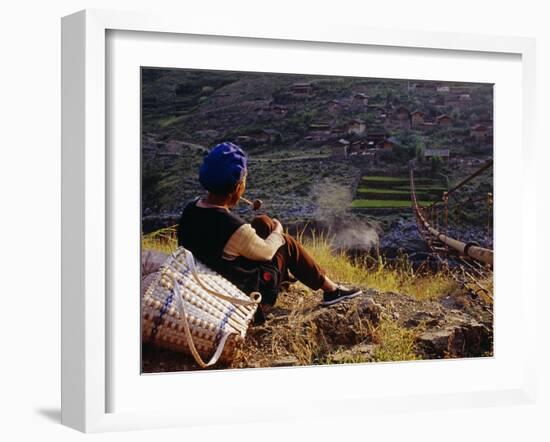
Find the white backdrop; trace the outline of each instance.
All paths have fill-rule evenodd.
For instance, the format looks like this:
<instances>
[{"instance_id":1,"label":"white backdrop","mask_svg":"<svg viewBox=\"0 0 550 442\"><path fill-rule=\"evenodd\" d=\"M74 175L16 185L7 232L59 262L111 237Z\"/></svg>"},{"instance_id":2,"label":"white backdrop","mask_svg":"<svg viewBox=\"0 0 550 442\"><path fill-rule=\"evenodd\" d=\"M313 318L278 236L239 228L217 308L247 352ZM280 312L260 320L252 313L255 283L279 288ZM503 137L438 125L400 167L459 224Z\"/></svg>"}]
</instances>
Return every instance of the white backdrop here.
<instances>
[{"instance_id":1,"label":"white backdrop","mask_svg":"<svg viewBox=\"0 0 550 442\"><path fill-rule=\"evenodd\" d=\"M550 78L550 35L547 13L540 2L525 0L507 7L498 2L464 0L453 4L430 1L356 2L342 0L329 3L282 0L275 2L216 1L186 2L127 0L63 0L52 2L21 0L3 6L0 21L2 65L0 72L0 119L2 130L0 165L1 212L0 231L2 235L0 265L3 284L0 292L3 299L0 325L4 339L0 367L0 436L5 440L34 439L80 440L86 437L59 425L60 309L60 17L83 8L171 11L190 21L195 14L220 15L238 24L240 20L300 21L313 20L323 26L330 22L370 25L381 28L401 27L411 29L534 36L538 39L538 137L540 156L537 166L540 193L539 220L545 219L549 211L541 205L546 196L549 157L545 149L550 148L547 133L549 86L541 80ZM201 429L94 435L102 440L147 440L154 438L182 438L240 440L278 440L282 438L326 440L360 438L454 441L475 438L541 440L548 438L549 382L539 378L540 399L536 406L381 415L360 421L296 422ZM543 253L550 246L543 236L541 221L539 228L541 241L538 247L539 284L541 294L538 312L540 336L540 373L550 372L547 344L549 335L544 312L550 307L543 285L542 270L548 260Z\"/></svg>"}]
</instances>

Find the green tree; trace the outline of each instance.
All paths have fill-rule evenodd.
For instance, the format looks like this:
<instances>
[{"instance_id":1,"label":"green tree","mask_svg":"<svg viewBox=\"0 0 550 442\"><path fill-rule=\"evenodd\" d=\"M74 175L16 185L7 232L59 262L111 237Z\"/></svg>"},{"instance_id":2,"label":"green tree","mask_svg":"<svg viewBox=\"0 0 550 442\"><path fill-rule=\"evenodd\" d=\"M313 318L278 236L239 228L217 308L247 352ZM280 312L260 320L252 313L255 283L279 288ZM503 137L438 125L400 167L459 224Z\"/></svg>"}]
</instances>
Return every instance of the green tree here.
<instances>
[{"instance_id":1,"label":"green tree","mask_svg":"<svg viewBox=\"0 0 550 442\"><path fill-rule=\"evenodd\" d=\"M420 145L418 145L415 149L415 157L417 161L422 162L423 162L424 156L424 147Z\"/></svg>"},{"instance_id":2,"label":"green tree","mask_svg":"<svg viewBox=\"0 0 550 442\"><path fill-rule=\"evenodd\" d=\"M431 168L431 172L435 174L436 173L438 173L441 167L442 162L441 157L437 156L431 158L431 165L430 163Z\"/></svg>"},{"instance_id":3,"label":"green tree","mask_svg":"<svg viewBox=\"0 0 550 442\"><path fill-rule=\"evenodd\" d=\"M461 119L461 113L460 109L456 108L451 112L450 117L455 121L457 121Z\"/></svg>"}]
</instances>

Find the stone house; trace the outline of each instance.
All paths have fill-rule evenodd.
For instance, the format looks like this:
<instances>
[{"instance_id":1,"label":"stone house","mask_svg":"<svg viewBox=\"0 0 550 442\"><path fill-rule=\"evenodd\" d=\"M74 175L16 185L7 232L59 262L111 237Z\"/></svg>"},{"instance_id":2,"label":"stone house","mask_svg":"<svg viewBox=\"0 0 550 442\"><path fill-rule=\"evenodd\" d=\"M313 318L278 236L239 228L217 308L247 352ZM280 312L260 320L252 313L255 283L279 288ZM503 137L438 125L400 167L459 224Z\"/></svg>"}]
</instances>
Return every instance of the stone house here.
<instances>
[{"instance_id":1,"label":"stone house","mask_svg":"<svg viewBox=\"0 0 550 442\"><path fill-rule=\"evenodd\" d=\"M355 134L359 135L365 133L366 129L366 125L365 121L358 119L354 119L348 124L348 128L347 130L348 134Z\"/></svg>"},{"instance_id":2,"label":"stone house","mask_svg":"<svg viewBox=\"0 0 550 442\"><path fill-rule=\"evenodd\" d=\"M398 120L402 121L406 121L409 120L410 113L408 109L407 108L403 106L399 106L395 111L396 116Z\"/></svg>"},{"instance_id":3,"label":"stone house","mask_svg":"<svg viewBox=\"0 0 550 442\"><path fill-rule=\"evenodd\" d=\"M383 105L379 104L369 104L368 106L367 104L368 110L369 112L373 112L376 118L383 120L386 119L387 115L387 111L385 107Z\"/></svg>"},{"instance_id":4,"label":"stone house","mask_svg":"<svg viewBox=\"0 0 550 442\"><path fill-rule=\"evenodd\" d=\"M436 120L437 125L442 126L452 126L452 118L449 116L445 114L444 114L437 117Z\"/></svg>"},{"instance_id":5,"label":"stone house","mask_svg":"<svg viewBox=\"0 0 550 442\"><path fill-rule=\"evenodd\" d=\"M275 129L263 129L261 132L266 134L268 143L274 143L281 142L283 138L282 133Z\"/></svg>"},{"instance_id":6,"label":"stone house","mask_svg":"<svg viewBox=\"0 0 550 442\"><path fill-rule=\"evenodd\" d=\"M334 99L335 100L331 100L328 104L328 111L331 113L336 113L340 112L348 107L348 103L342 100Z\"/></svg>"},{"instance_id":7,"label":"stone house","mask_svg":"<svg viewBox=\"0 0 550 442\"><path fill-rule=\"evenodd\" d=\"M450 150L448 149L425 149L423 153L424 158L426 159L430 159L436 157L442 158L443 159L448 160L450 156Z\"/></svg>"},{"instance_id":8,"label":"stone house","mask_svg":"<svg viewBox=\"0 0 550 442\"><path fill-rule=\"evenodd\" d=\"M368 97L366 94L362 93L355 93L353 97L353 104L358 105L368 106Z\"/></svg>"},{"instance_id":9,"label":"stone house","mask_svg":"<svg viewBox=\"0 0 550 442\"><path fill-rule=\"evenodd\" d=\"M395 146L397 145L397 141L395 137L389 137L380 142L377 147L384 150L388 151L392 151Z\"/></svg>"},{"instance_id":10,"label":"stone house","mask_svg":"<svg viewBox=\"0 0 550 442\"><path fill-rule=\"evenodd\" d=\"M348 153L348 147L350 143L347 140L343 139L339 139L338 141L334 143L331 147L331 158L334 159L338 160L347 159Z\"/></svg>"},{"instance_id":11,"label":"stone house","mask_svg":"<svg viewBox=\"0 0 550 442\"><path fill-rule=\"evenodd\" d=\"M331 127L328 123L322 122L316 122L309 125L309 131L312 132L317 132L319 131L326 132L330 133L331 129Z\"/></svg>"},{"instance_id":12,"label":"stone house","mask_svg":"<svg viewBox=\"0 0 550 442\"><path fill-rule=\"evenodd\" d=\"M370 129L367 136L365 139L367 149L368 148L374 148L376 147L387 138L387 135L385 130L383 129L379 129L375 128L371 130Z\"/></svg>"},{"instance_id":13,"label":"stone house","mask_svg":"<svg viewBox=\"0 0 550 442\"><path fill-rule=\"evenodd\" d=\"M311 95L313 92L313 88L311 83L295 83L290 87L292 94L296 95L307 96Z\"/></svg>"},{"instance_id":14,"label":"stone house","mask_svg":"<svg viewBox=\"0 0 550 442\"><path fill-rule=\"evenodd\" d=\"M362 150L361 147L361 142L355 141L357 142L350 142L347 149L347 157L358 155Z\"/></svg>"},{"instance_id":15,"label":"stone house","mask_svg":"<svg viewBox=\"0 0 550 442\"><path fill-rule=\"evenodd\" d=\"M236 138L236 142L240 144L246 145L257 144L269 144L273 143L278 142L283 138L280 132L274 129L260 129L262 130L253 131L245 135L239 136Z\"/></svg>"},{"instance_id":16,"label":"stone house","mask_svg":"<svg viewBox=\"0 0 550 442\"><path fill-rule=\"evenodd\" d=\"M411 112L411 127L417 127L422 126L425 122L425 114L422 112L418 110Z\"/></svg>"},{"instance_id":17,"label":"stone house","mask_svg":"<svg viewBox=\"0 0 550 442\"><path fill-rule=\"evenodd\" d=\"M470 134L477 140L484 140L488 133L488 127L485 125L481 124L477 124L471 128Z\"/></svg>"},{"instance_id":18,"label":"stone house","mask_svg":"<svg viewBox=\"0 0 550 442\"><path fill-rule=\"evenodd\" d=\"M280 105L272 105L270 108L270 112L276 115L281 116L285 116L288 112L288 107Z\"/></svg>"},{"instance_id":19,"label":"stone house","mask_svg":"<svg viewBox=\"0 0 550 442\"><path fill-rule=\"evenodd\" d=\"M308 135L305 139L316 141L324 140L331 136L331 128L328 123L320 122L312 123L308 128Z\"/></svg>"}]
</instances>

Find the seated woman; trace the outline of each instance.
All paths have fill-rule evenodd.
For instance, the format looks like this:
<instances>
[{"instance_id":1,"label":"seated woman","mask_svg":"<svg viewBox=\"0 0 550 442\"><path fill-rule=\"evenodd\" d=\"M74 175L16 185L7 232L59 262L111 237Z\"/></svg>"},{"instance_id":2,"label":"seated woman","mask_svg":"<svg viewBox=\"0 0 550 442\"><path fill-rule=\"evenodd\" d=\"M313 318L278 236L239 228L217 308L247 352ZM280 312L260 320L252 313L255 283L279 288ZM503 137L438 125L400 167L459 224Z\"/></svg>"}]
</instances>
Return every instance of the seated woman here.
<instances>
[{"instance_id":1,"label":"seated woman","mask_svg":"<svg viewBox=\"0 0 550 442\"><path fill-rule=\"evenodd\" d=\"M247 171L247 157L239 146L227 142L215 146L205 158L199 172L199 181L208 192L206 198L196 198L186 205L181 215L178 230L178 244L191 251L195 257L229 280L246 293L258 290L262 295L262 304L274 305L282 282L289 279L289 271L300 281L313 290L323 289L323 305L329 305L360 294L362 290L345 288L334 283L295 238L284 233L281 223L264 215L255 218L250 224L231 212L245 191Z\"/></svg>"}]
</instances>

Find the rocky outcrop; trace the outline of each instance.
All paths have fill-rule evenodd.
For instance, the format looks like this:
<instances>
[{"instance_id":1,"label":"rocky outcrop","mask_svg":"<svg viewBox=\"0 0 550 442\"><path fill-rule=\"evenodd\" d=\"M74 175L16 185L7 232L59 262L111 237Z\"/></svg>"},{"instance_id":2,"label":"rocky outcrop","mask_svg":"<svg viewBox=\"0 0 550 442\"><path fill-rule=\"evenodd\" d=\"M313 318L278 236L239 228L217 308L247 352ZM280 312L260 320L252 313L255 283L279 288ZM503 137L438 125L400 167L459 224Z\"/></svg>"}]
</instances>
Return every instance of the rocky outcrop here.
<instances>
[{"instance_id":1,"label":"rocky outcrop","mask_svg":"<svg viewBox=\"0 0 550 442\"><path fill-rule=\"evenodd\" d=\"M491 340L491 332L488 327L473 320L466 320L462 324L450 325L440 329L435 329L427 331L418 336L417 343L418 350L426 359L450 357L473 357L487 355L490 350Z\"/></svg>"},{"instance_id":2,"label":"rocky outcrop","mask_svg":"<svg viewBox=\"0 0 550 442\"><path fill-rule=\"evenodd\" d=\"M329 307L319 307L309 314L304 316L302 323L303 328L309 328L315 331L319 340L323 340L327 345L333 347L347 345L354 345L363 341L368 333L368 328L376 326L380 322L381 307L377 304L369 297L360 297L349 300L347 300Z\"/></svg>"},{"instance_id":3,"label":"rocky outcrop","mask_svg":"<svg viewBox=\"0 0 550 442\"><path fill-rule=\"evenodd\" d=\"M415 330L417 334L416 343L416 352L424 359L490 356L492 352L492 314L481 299L472 298L466 293L448 295L437 300L429 301L419 301L405 295L394 293L378 293L375 298L403 327Z\"/></svg>"},{"instance_id":4,"label":"rocky outcrop","mask_svg":"<svg viewBox=\"0 0 550 442\"><path fill-rule=\"evenodd\" d=\"M298 284L294 284L281 294L277 306L266 315L268 319L263 325L250 328L244 344L238 351L230 367L235 368L280 367L319 364L370 362L379 360L377 352L384 343L378 329L383 327L382 321L389 321L398 329L413 337L413 355L421 359L454 358L492 356L492 315L482 301L463 293L448 295L436 300L419 300L399 293L365 290L364 295L326 307L319 306L320 295ZM143 346L143 368L145 372L192 370L197 368L191 358L165 350ZM221 365L214 368L228 368Z\"/></svg>"},{"instance_id":5,"label":"rocky outcrop","mask_svg":"<svg viewBox=\"0 0 550 442\"><path fill-rule=\"evenodd\" d=\"M370 296L361 296L327 307L323 307L317 303L306 307L300 311L286 311L278 308L268 315L268 320L264 325L250 329L240 358L235 361L233 365L238 367L247 366L257 367L299 365L325 362L328 356L339 352L342 348L349 349L369 342L372 330L380 321L382 309Z\"/></svg>"}]
</instances>

